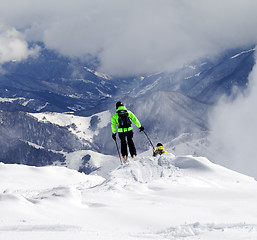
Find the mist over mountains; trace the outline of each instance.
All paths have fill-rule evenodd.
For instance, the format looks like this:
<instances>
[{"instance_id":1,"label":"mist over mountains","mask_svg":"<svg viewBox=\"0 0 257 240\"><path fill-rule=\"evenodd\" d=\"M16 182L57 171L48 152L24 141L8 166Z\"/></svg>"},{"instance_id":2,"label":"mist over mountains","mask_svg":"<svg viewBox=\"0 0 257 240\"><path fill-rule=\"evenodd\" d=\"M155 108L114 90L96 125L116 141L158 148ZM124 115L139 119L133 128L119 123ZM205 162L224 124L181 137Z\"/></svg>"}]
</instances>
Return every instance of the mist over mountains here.
<instances>
[{"instance_id":1,"label":"mist over mountains","mask_svg":"<svg viewBox=\"0 0 257 240\"><path fill-rule=\"evenodd\" d=\"M5 163L21 163L30 165L41 166L55 164L64 165L68 154L78 151L89 150L112 155L117 153L111 137L110 122L111 115L115 112L115 101L122 100L128 108L135 113L154 143L158 142L169 143L183 134L192 134L199 133L202 137L209 130L208 121L209 112L219 100L224 95L233 97L237 92L245 89L248 84L248 76L254 65L254 48L250 46L244 49L235 49L226 51L218 56L200 59L173 72L160 72L152 75L124 77L114 77L96 71L98 64L96 60L86 61L61 56L56 52L43 47L39 54L21 62L13 60L4 64L0 76L0 109L1 125L0 160ZM145 137L135 129L135 141L139 152L149 149L149 143ZM90 158L85 157L81 164L85 166ZM54 119L49 112L58 113Z\"/></svg>"},{"instance_id":2,"label":"mist over mountains","mask_svg":"<svg viewBox=\"0 0 257 240\"><path fill-rule=\"evenodd\" d=\"M76 0L72 1L50 0L41 1L29 0L0 0L0 192L0 233L3 239L49 240L92 239L118 240L145 239L200 239L204 240L223 239L232 240L257 239L256 205L257 195L257 150L256 146L257 126L257 66L256 43L257 1L189 0L124 0ZM138 155L124 163L118 151L121 147L119 137L116 143L112 140L111 119L116 110L116 101L122 101L138 118L146 132L142 132L133 124L133 137ZM153 146L162 143L167 153L153 157Z\"/></svg>"}]
</instances>

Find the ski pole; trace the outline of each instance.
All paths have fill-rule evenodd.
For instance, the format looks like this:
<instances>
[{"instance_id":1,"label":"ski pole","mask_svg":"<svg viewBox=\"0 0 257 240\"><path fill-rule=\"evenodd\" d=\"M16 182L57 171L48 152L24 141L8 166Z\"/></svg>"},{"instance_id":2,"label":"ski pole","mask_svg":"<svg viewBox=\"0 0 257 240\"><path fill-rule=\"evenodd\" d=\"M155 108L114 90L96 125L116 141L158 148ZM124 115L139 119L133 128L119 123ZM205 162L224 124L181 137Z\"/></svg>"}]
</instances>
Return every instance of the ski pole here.
<instances>
[{"instance_id":1,"label":"ski pole","mask_svg":"<svg viewBox=\"0 0 257 240\"><path fill-rule=\"evenodd\" d=\"M155 150L154 146L152 142L144 130L143 131L149 141L153 148L153 151L155 151Z\"/></svg>"},{"instance_id":2,"label":"ski pole","mask_svg":"<svg viewBox=\"0 0 257 240\"><path fill-rule=\"evenodd\" d=\"M118 146L116 139L114 140L116 144L117 150L120 160L121 164L123 164L121 158L120 152Z\"/></svg>"}]
</instances>

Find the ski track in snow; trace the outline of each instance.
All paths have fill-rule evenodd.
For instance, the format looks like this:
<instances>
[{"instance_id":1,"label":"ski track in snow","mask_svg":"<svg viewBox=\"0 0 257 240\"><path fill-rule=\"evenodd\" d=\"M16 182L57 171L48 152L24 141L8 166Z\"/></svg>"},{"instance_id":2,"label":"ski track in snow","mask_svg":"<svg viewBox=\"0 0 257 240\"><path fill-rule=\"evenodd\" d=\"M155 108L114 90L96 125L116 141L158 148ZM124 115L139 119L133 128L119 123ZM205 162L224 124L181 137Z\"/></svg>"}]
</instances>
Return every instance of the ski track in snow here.
<instances>
[{"instance_id":1,"label":"ski track in snow","mask_svg":"<svg viewBox=\"0 0 257 240\"><path fill-rule=\"evenodd\" d=\"M236 239L240 240L245 239L256 239L257 225L251 225L243 223L237 224L201 224L197 222L197 223L181 225L179 226L174 226L159 232L153 233L142 233L141 235L137 235L138 238L158 239L158 237L162 239L205 239L200 237L202 235L208 240L211 234L212 239L232 239L236 240ZM245 236L246 231L248 236L246 238Z\"/></svg>"},{"instance_id":2,"label":"ski track in snow","mask_svg":"<svg viewBox=\"0 0 257 240\"><path fill-rule=\"evenodd\" d=\"M167 239L197 239L204 240L225 239L230 240L257 239L257 211L256 207L257 193L257 185L254 179L212 163L205 158L188 156L175 156L171 154L166 154L155 158L151 157L140 157L124 165L116 167L109 173L98 171L106 178L96 175L87 175L62 167L43 167L39 168L19 165L0 164L0 224L0 238L10 240L51 239L55 240L82 239L104 239L108 240L125 239L152 239L156 240ZM100 155L95 155L100 159Z\"/></svg>"}]
</instances>

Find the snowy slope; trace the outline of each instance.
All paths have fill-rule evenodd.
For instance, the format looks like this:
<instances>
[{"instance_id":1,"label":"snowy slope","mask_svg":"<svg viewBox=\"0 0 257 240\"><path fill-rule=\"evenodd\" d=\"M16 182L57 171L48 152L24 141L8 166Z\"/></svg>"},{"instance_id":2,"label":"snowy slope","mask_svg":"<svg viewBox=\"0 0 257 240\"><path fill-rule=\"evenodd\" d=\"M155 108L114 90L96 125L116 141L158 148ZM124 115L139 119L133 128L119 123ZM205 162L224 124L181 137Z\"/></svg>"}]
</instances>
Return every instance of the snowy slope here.
<instances>
[{"instance_id":1,"label":"snowy slope","mask_svg":"<svg viewBox=\"0 0 257 240\"><path fill-rule=\"evenodd\" d=\"M105 155L89 150L80 150L82 151L77 151L69 153L65 153L66 159L64 163L61 163L62 166L65 166L71 169L84 172L85 173L97 174L104 177L108 177L109 173L114 169L120 165L120 161L110 155ZM56 165L60 165L58 161Z\"/></svg>"},{"instance_id":2,"label":"snowy slope","mask_svg":"<svg viewBox=\"0 0 257 240\"><path fill-rule=\"evenodd\" d=\"M210 147L211 143L209 136L210 132L206 131L198 131L200 132L184 133L175 138L171 141L165 144L164 145L166 150L175 154L176 155L185 155L202 156L206 157L211 161L215 160L215 157L216 153L213 148Z\"/></svg>"},{"instance_id":3,"label":"snowy slope","mask_svg":"<svg viewBox=\"0 0 257 240\"><path fill-rule=\"evenodd\" d=\"M57 125L65 127L67 127L69 131L76 135L79 139L84 139L91 142L94 136L98 134L99 133L98 129L101 128L100 129L106 126L109 122L111 117L111 113L109 111L105 111L98 114L95 114L90 117L86 117L76 116L71 114L65 113L48 112L38 113L28 113L38 119L39 121L46 122L50 122Z\"/></svg>"},{"instance_id":4,"label":"snowy slope","mask_svg":"<svg viewBox=\"0 0 257 240\"><path fill-rule=\"evenodd\" d=\"M136 115L140 122L144 127L152 142L156 144L159 142L165 143L169 142L174 138L184 133L188 133L204 131L208 130L207 122L208 112L212 106L203 103L177 92L156 91L156 92L136 98L128 98L120 99L125 105L130 110ZM109 124L108 128L103 128L100 133L101 138L95 138L95 143L101 147L100 152L111 155L116 153L116 149L113 141L110 141L111 133ZM133 123L134 138L138 153L145 151L149 147L149 142L143 133L139 133L138 129ZM111 112L115 112L114 103Z\"/></svg>"},{"instance_id":5,"label":"snowy slope","mask_svg":"<svg viewBox=\"0 0 257 240\"><path fill-rule=\"evenodd\" d=\"M106 178L94 175L87 175L61 167L45 167L39 168L20 165L10 165L0 164L0 223L1 221L0 232L1 239L37 240L46 239L54 240L87 239L124 240L131 239L197 239L204 240L223 239L232 240L257 239L257 211L256 207L257 193L257 184L254 179L232 171L212 163L205 158L188 156L175 156L171 154L167 154L160 157L140 157L135 161L122 166L115 167Z\"/></svg>"}]
</instances>

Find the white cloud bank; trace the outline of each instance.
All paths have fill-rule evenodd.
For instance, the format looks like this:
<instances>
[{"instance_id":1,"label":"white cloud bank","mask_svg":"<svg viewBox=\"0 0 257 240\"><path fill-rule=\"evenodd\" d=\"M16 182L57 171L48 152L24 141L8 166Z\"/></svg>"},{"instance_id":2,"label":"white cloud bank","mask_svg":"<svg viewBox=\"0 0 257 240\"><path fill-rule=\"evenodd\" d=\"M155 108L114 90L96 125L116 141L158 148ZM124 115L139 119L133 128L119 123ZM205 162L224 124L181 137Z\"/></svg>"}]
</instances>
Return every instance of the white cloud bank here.
<instances>
[{"instance_id":1,"label":"white cloud bank","mask_svg":"<svg viewBox=\"0 0 257 240\"><path fill-rule=\"evenodd\" d=\"M217 163L221 164L243 173L254 177L257 179L257 117L256 109L257 99L257 65L256 63L249 77L249 85L247 90L233 101L226 99L221 100L212 114L210 124L211 130L212 128L211 140L216 153L214 157Z\"/></svg>"},{"instance_id":2,"label":"white cloud bank","mask_svg":"<svg viewBox=\"0 0 257 240\"><path fill-rule=\"evenodd\" d=\"M225 49L257 43L257 33L254 29L257 21L257 1L253 0L236 1L232 0L143 0L93 0L76 0L72 1L50 0L41 1L37 0L0 0L0 22L15 29L19 29L25 35L27 40L43 41L47 47L55 49L65 55L79 57L90 55L97 56L101 63L100 70L110 74L127 75L169 70L179 67L185 63L206 55L217 53Z\"/></svg>"},{"instance_id":3,"label":"white cloud bank","mask_svg":"<svg viewBox=\"0 0 257 240\"><path fill-rule=\"evenodd\" d=\"M10 61L19 61L25 59L30 55L34 55L38 52L39 48L37 47L33 48L29 48L27 42L24 40L23 35L14 28L10 28L4 27L0 25L0 64L3 63Z\"/></svg>"}]
</instances>

